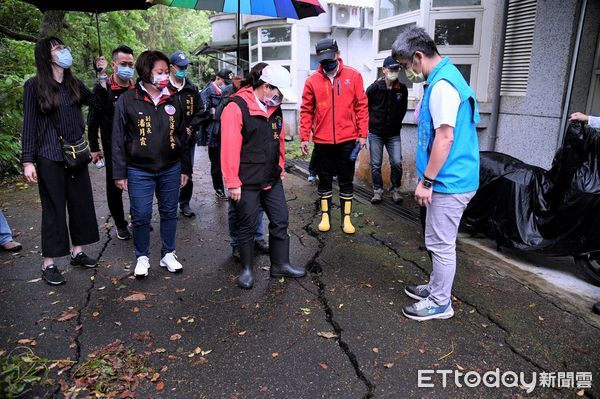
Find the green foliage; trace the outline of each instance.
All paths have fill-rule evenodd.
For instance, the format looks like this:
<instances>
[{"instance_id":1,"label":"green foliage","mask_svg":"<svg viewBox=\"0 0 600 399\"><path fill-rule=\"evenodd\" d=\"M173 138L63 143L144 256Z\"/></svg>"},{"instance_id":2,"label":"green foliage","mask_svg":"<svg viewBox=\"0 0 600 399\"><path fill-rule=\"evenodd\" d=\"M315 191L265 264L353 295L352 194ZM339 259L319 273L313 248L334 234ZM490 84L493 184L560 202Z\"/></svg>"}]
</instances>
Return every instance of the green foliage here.
<instances>
[{"instance_id":1,"label":"green foliage","mask_svg":"<svg viewBox=\"0 0 600 399\"><path fill-rule=\"evenodd\" d=\"M16 174L21 172L21 166L20 157L21 151L20 134L22 123L22 106L23 86L24 80L22 77L13 75L0 75L0 176L5 176L9 174Z\"/></svg>"},{"instance_id":2,"label":"green foliage","mask_svg":"<svg viewBox=\"0 0 600 399\"><path fill-rule=\"evenodd\" d=\"M18 347L6 356L0 356L0 397L10 399L21 397L30 390L30 385L43 382L47 378L49 370L48 365L50 361L40 358L34 354L31 349L24 347Z\"/></svg>"},{"instance_id":3,"label":"green foliage","mask_svg":"<svg viewBox=\"0 0 600 399\"><path fill-rule=\"evenodd\" d=\"M293 141L291 142L287 142L286 145L286 151L285 151L287 160L288 159L298 159L300 158L305 159L309 159L310 155L312 152L312 144L313 143L309 144L309 155L304 155L301 150L300 145L300 141Z\"/></svg>"}]
</instances>

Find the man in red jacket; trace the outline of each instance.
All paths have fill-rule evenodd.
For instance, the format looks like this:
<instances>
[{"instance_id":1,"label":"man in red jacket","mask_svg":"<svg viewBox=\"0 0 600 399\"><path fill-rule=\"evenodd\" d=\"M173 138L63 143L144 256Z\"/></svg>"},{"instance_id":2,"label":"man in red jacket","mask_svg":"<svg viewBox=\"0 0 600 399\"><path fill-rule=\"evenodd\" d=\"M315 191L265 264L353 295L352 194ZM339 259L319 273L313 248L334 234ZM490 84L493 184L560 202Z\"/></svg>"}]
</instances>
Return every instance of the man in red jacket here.
<instances>
[{"instance_id":1,"label":"man in red jacket","mask_svg":"<svg viewBox=\"0 0 600 399\"><path fill-rule=\"evenodd\" d=\"M343 64L336 41L331 38L325 38L316 43L316 53L320 60L320 65L317 71L308 78L304 86L300 116L300 128L301 148L304 154L308 154L308 142L312 133L319 181L318 190L322 215L319 230L324 232L330 230L330 216L333 176L337 175L340 192L340 200L343 231L348 234L356 233L350 219L353 194L353 181L356 158L351 156L356 146L361 150L366 144L368 129L368 108L362 76L358 71Z\"/></svg>"}]
</instances>

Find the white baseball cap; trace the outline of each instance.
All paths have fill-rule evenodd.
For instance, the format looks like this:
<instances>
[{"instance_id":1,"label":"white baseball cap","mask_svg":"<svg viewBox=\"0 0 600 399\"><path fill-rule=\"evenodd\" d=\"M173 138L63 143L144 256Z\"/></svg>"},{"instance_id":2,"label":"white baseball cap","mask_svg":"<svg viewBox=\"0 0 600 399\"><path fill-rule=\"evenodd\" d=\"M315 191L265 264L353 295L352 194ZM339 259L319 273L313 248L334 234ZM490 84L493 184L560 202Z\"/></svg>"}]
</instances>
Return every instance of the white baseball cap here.
<instances>
[{"instance_id":1,"label":"white baseball cap","mask_svg":"<svg viewBox=\"0 0 600 399\"><path fill-rule=\"evenodd\" d=\"M272 86L277 87L285 99L289 102L296 102L296 98L293 90L291 86L291 76L289 71L285 68L283 66L267 65L262 71L260 79L265 82Z\"/></svg>"}]
</instances>

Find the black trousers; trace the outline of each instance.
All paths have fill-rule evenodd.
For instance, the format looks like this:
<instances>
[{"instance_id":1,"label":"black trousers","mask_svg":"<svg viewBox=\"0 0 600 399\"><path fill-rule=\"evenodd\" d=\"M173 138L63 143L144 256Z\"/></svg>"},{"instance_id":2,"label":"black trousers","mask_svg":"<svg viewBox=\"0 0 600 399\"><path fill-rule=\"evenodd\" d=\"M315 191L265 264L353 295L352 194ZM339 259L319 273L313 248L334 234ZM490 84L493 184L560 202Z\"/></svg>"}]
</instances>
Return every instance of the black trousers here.
<instances>
[{"instance_id":1,"label":"black trousers","mask_svg":"<svg viewBox=\"0 0 600 399\"><path fill-rule=\"evenodd\" d=\"M122 194L124 192L116 186L113 177L112 151L110 143L103 140L103 152L105 160L106 178L106 188L107 202L110 213L113 217L114 223L118 228L125 228L128 224L125 217Z\"/></svg>"},{"instance_id":2,"label":"black trousers","mask_svg":"<svg viewBox=\"0 0 600 399\"><path fill-rule=\"evenodd\" d=\"M279 178L276 183L269 190L245 190L242 185L241 199L237 202L231 200L237 214L238 234L238 245L246 243L254 242L260 206L263 208L269 220L269 237L285 241L288 237L287 227L288 228L289 213L282 183Z\"/></svg>"},{"instance_id":3,"label":"black trousers","mask_svg":"<svg viewBox=\"0 0 600 399\"><path fill-rule=\"evenodd\" d=\"M340 193L340 195L349 196L353 196L353 181L355 169L355 162L349 159L349 157L355 145L355 141L352 140L337 144L321 144L315 143L314 147L315 161L319 179L318 186L318 192L320 196L332 193L332 184L333 176L337 175Z\"/></svg>"},{"instance_id":4,"label":"black trousers","mask_svg":"<svg viewBox=\"0 0 600 399\"><path fill-rule=\"evenodd\" d=\"M193 175L190 175L187 183L184 187L180 189L179 202L180 209L188 208L192 197L193 191ZM190 157L191 163L193 168L195 157L195 148L196 150L195 141L190 140L188 144L188 149L190 152Z\"/></svg>"},{"instance_id":5,"label":"black trousers","mask_svg":"<svg viewBox=\"0 0 600 399\"><path fill-rule=\"evenodd\" d=\"M216 147L212 147L208 146L208 153L211 164L211 174L214 190L224 190L223 178L221 168L220 154L221 148L220 146Z\"/></svg>"},{"instance_id":6,"label":"black trousers","mask_svg":"<svg viewBox=\"0 0 600 399\"><path fill-rule=\"evenodd\" d=\"M69 235L73 246L87 245L99 241L99 234L94 206L91 184L87 166L75 171L67 170L62 162L53 161L38 156L37 165L38 184L42 208L42 256L54 258L68 255L70 251ZM68 211L68 229L67 226L67 209Z\"/></svg>"}]
</instances>

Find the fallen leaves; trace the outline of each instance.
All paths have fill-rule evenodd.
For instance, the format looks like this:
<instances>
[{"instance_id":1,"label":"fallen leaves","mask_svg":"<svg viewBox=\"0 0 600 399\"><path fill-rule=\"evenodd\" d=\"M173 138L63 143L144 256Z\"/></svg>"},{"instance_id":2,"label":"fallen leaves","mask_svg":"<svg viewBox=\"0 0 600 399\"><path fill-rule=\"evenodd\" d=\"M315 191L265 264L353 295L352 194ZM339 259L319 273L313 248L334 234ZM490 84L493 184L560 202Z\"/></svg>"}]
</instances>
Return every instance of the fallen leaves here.
<instances>
[{"instance_id":1,"label":"fallen leaves","mask_svg":"<svg viewBox=\"0 0 600 399\"><path fill-rule=\"evenodd\" d=\"M454 351L454 344L452 339L451 342L451 351L439 358L438 357L438 361L444 360L446 358L452 355Z\"/></svg>"},{"instance_id":2,"label":"fallen leaves","mask_svg":"<svg viewBox=\"0 0 600 399\"><path fill-rule=\"evenodd\" d=\"M19 345L28 345L35 346L37 345L37 341L34 339L21 339L17 341Z\"/></svg>"},{"instance_id":3,"label":"fallen leaves","mask_svg":"<svg viewBox=\"0 0 600 399\"><path fill-rule=\"evenodd\" d=\"M311 309L309 308L303 307L305 308L300 308L300 309L303 313L305 315L310 315L311 313Z\"/></svg>"},{"instance_id":4,"label":"fallen leaves","mask_svg":"<svg viewBox=\"0 0 600 399\"><path fill-rule=\"evenodd\" d=\"M182 338L181 334L176 333L176 334L171 335L169 339L171 340L169 341L177 341L181 339Z\"/></svg>"},{"instance_id":5,"label":"fallen leaves","mask_svg":"<svg viewBox=\"0 0 600 399\"><path fill-rule=\"evenodd\" d=\"M246 335L247 331L245 330L238 332L238 336L242 337Z\"/></svg>"},{"instance_id":6,"label":"fallen leaves","mask_svg":"<svg viewBox=\"0 0 600 399\"><path fill-rule=\"evenodd\" d=\"M379 353L379 348L375 347L371 349L373 350L372 351L375 353Z\"/></svg>"},{"instance_id":7,"label":"fallen leaves","mask_svg":"<svg viewBox=\"0 0 600 399\"><path fill-rule=\"evenodd\" d=\"M279 353L277 352L272 352L271 356L272 356L273 359L277 358L279 355Z\"/></svg>"},{"instance_id":8,"label":"fallen leaves","mask_svg":"<svg viewBox=\"0 0 600 399\"><path fill-rule=\"evenodd\" d=\"M385 363L384 366L385 368L389 368L388 369L393 367L394 365L394 363Z\"/></svg>"},{"instance_id":9,"label":"fallen leaves","mask_svg":"<svg viewBox=\"0 0 600 399\"><path fill-rule=\"evenodd\" d=\"M68 321L77 317L78 317L79 313L77 311L73 310L65 310L67 311L63 311L56 320L60 322L63 322Z\"/></svg>"},{"instance_id":10,"label":"fallen leaves","mask_svg":"<svg viewBox=\"0 0 600 399\"><path fill-rule=\"evenodd\" d=\"M161 391L164 389L164 383L165 382L161 381L156 384L156 390L160 392Z\"/></svg>"},{"instance_id":11,"label":"fallen leaves","mask_svg":"<svg viewBox=\"0 0 600 399\"><path fill-rule=\"evenodd\" d=\"M325 370L329 368L328 364L324 362L323 363L319 363L319 365L322 369L326 369Z\"/></svg>"},{"instance_id":12,"label":"fallen leaves","mask_svg":"<svg viewBox=\"0 0 600 399\"><path fill-rule=\"evenodd\" d=\"M338 335L332 332L318 332L317 335L326 339L330 339L337 338L338 336Z\"/></svg>"},{"instance_id":13,"label":"fallen leaves","mask_svg":"<svg viewBox=\"0 0 600 399\"><path fill-rule=\"evenodd\" d=\"M140 308L138 307L133 307L131 311L134 313L138 313L140 312Z\"/></svg>"},{"instance_id":14,"label":"fallen leaves","mask_svg":"<svg viewBox=\"0 0 600 399\"><path fill-rule=\"evenodd\" d=\"M97 317L100 316L100 312L96 311L95 310L92 314L93 317Z\"/></svg>"},{"instance_id":15,"label":"fallen leaves","mask_svg":"<svg viewBox=\"0 0 600 399\"><path fill-rule=\"evenodd\" d=\"M142 293L135 293L124 298L124 301L144 301L146 300L146 296Z\"/></svg>"},{"instance_id":16,"label":"fallen leaves","mask_svg":"<svg viewBox=\"0 0 600 399\"><path fill-rule=\"evenodd\" d=\"M142 331L144 332L134 333L133 336L132 336L134 340L141 341L148 341L152 340L152 335L151 337L150 331Z\"/></svg>"}]
</instances>

